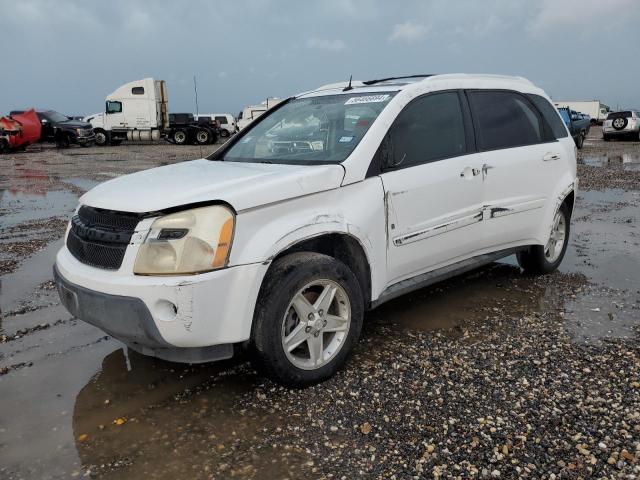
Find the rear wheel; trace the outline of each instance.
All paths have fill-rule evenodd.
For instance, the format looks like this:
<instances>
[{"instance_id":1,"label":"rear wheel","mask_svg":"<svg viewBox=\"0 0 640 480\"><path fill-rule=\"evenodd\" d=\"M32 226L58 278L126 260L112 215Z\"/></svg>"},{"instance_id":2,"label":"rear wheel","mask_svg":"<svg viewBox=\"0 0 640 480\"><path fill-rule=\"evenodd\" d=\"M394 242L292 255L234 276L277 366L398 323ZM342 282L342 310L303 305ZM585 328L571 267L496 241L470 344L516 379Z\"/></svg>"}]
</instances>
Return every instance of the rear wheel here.
<instances>
[{"instance_id":1,"label":"rear wheel","mask_svg":"<svg viewBox=\"0 0 640 480\"><path fill-rule=\"evenodd\" d=\"M583 147L585 136L583 133L581 133L576 140L576 145L578 149L582 149Z\"/></svg>"},{"instance_id":2,"label":"rear wheel","mask_svg":"<svg viewBox=\"0 0 640 480\"><path fill-rule=\"evenodd\" d=\"M200 145L205 145L211 143L211 139L212 137L211 132L207 129L199 129L196 133L196 143Z\"/></svg>"},{"instance_id":3,"label":"rear wheel","mask_svg":"<svg viewBox=\"0 0 640 480\"><path fill-rule=\"evenodd\" d=\"M263 284L256 307L251 342L253 366L278 383L293 387L302 387L318 383L331 377L345 361L360 334L364 307L362 294L357 280L352 272L344 263L325 255L304 252L288 255L276 261Z\"/></svg>"},{"instance_id":4,"label":"rear wheel","mask_svg":"<svg viewBox=\"0 0 640 480\"><path fill-rule=\"evenodd\" d=\"M188 137L187 132L183 130L179 129L178 130L174 130L171 137L174 143L178 145L182 145L186 144Z\"/></svg>"},{"instance_id":5,"label":"rear wheel","mask_svg":"<svg viewBox=\"0 0 640 480\"><path fill-rule=\"evenodd\" d=\"M563 203L555 215L552 224L549 240L545 246L539 245L530 246L526 251L519 252L517 255L518 263L525 272L535 274L543 274L550 273L556 270L562 261L566 251L568 244L570 229L570 213L567 204Z\"/></svg>"},{"instance_id":6,"label":"rear wheel","mask_svg":"<svg viewBox=\"0 0 640 480\"><path fill-rule=\"evenodd\" d=\"M5 139L1 138L0 139L0 153L9 153L10 150L8 142Z\"/></svg>"},{"instance_id":7,"label":"rear wheel","mask_svg":"<svg viewBox=\"0 0 640 480\"><path fill-rule=\"evenodd\" d=\"M230 132L226 129L222 128L224 129L220 129L220 136L224 138L226 138L230 136Z\"/></svg>"}]
</instances>

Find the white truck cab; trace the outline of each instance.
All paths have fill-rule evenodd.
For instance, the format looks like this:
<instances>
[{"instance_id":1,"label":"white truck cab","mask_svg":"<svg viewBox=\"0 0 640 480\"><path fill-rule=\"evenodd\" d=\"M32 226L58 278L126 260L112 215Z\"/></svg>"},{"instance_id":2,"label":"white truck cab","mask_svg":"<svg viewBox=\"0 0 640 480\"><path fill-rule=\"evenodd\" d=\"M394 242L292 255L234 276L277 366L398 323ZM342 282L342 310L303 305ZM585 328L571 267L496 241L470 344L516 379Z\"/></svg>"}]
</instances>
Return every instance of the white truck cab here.
<instances>
[{"instance_id":1,"label":"white truck cab","mask_svg":"<svg viewBox=\"0 0 640 480\"><path fill-rule=\"evenodd\" d=\"M168 111L168 99L165 81L146 78L124 84L106 97L104 112L87 116L84 120L90 122L95 132L97 145L116 144L125 139L134 140L159 140L163 129L167 129L169 124Z\"/></svg>"},{"instance_id":2,"label":"white truck cab","mask_svg":"<svg viewBox=\"0 0 640 480\"><path fill-rule=\"evenodd\" d=\"M135 173L105 182L83 195L68 228L65 245L58 253L54 271L62 302L76 317L95 325L139 352L173 361L200 362L229 358L239 346L250 348L257 367L279 383L300 387L327 379L342 365L359 335L365 311L408 292L515 253L525 271L544 274L557 268L565 253L577 183L575 145L559 115L544 92L523 78L459 74L396 78L329 85L291 98L268 111L209 157Z\"/></svg>"}]
</instances>

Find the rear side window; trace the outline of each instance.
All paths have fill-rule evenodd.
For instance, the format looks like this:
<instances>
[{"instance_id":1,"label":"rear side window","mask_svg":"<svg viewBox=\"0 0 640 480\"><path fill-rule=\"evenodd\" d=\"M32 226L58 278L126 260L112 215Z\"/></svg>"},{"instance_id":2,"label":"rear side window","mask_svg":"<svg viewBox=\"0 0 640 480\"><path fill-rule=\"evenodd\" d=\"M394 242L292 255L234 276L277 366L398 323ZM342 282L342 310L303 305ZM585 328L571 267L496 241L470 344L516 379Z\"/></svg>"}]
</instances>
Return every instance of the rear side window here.
<instances>
[{"instance_id":1,"label":"rear side window","mask_svg":"<svg viewBox=\"0 0 640 480\"><path fill-rule=\"evenodd\" d=\"M144 88L144 87L139 86L137 87L132 87L131 93L134 95L142 95L145 93Z\"/></svg>"},{"instance_id":2,"label":"rear side window","mask_svg":"<svg viewBox=\"0 0 640 480\"><path fill-rule=\"evenodd\" d=\"M568 136L568 134L563 121L560 117L557 111L548 100L541 96L533 94L529 94L528 97L540 112L548 128L550 129L553 139L564 138ZM552 138L548 139L552 141Z\"/></svg>"},{"instance_id":3,"label":"rear side window","mask_svg":"<svg viewBox=\"0 0 640 480\"><path fill-rule=\"evenodd\" d=\"M222 125L227 124L227 118L224 116L216 116L215 119L217 121Z\"/></svg>"},{"instance_id":4,"label":"rear side window","mask_svg":"<svg viewBox=\"0 0 640 480\"><path fill-rule=\"evenodd\" d=\"M469 98L475 125L479 150L490 150L523 146L544 142L543 125L541 119L524 97L514 92L500 91L468 91Z\"/></svg>"},{"instance_id":5,"label":"rear side window","mask_svg":"<svg viewBox=\"0 0 640 480\"><path fill-rule=\"evenodd\" d=\"M458 94L454 91L436 94L428 95L413 101L399 114L390 132L390 137L392 152L392 164L401 167L414 165L463 154L466 152L465 133L463 115Z\"/></svg>"}]
</instances>

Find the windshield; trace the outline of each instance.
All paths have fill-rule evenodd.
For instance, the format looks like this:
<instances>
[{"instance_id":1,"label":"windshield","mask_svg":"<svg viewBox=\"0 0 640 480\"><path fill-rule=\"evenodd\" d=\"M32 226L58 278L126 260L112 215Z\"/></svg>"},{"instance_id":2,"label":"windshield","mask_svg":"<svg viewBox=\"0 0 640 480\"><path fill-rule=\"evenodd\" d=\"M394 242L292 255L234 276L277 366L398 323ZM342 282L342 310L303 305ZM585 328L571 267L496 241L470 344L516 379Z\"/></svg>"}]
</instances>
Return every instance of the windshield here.
<instances>
[{"instance_id":1,"label":"windshield","mask_svg":"<svg viewBox=\"0 0 640 480\"><path fill-rule=\"evenodd\" d=\"M358 144L371 125L397 92L378 93L335 95L295 99L290 101L270 114L266 114L247 133L243 138L226 152L221 159L227 161L263 163L303 164L338 163L344 161Z\"/></svg>"},{"instance_id":2,"label":"windshield","mask_svg":"<svg viewBox=\"0 0 640 480\"><path fill-rule=\"evenodd\" d=\"M48 111L44 113L45 117L52 122L63 122L69 120L69 118L55 111Z\"/></svg>"}]
</instances>

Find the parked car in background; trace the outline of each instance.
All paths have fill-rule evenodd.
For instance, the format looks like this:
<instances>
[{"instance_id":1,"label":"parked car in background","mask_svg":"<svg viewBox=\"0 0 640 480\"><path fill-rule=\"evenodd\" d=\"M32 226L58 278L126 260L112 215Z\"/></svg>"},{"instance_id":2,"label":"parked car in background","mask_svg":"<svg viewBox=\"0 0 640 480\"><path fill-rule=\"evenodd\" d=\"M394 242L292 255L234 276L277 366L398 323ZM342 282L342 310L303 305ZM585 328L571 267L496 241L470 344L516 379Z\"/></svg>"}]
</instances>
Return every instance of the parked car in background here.
<instances>
[{"instance_id":1,"label":"parked car in background","mask_svg":"<svg viewBox=\"0 0 640 480\"><path fill-rule=\"evenodd\" d=\"M523 78L482 75L426 75L327 85L289 99L263 115L206 159L183 162L115 178L98 186L81 197L53 271L62 302L74 316L99 327L138 352L170 360L195 363L230 358L238 348L249 348L255 367L282 384L299 387L326 380L344 363L360 334L365 311L412 291L515 253L523 270L540 275L554 271L563 259L568 242L577 181L575 147L562 120L544 92Z\"/></svg>"},{"instance_id":2,"label":"parked car in background","mask_svg":"<svg viewBox=\"0 0 640 480\"><path fill-rule=\"evenodd\" d=\"M582 112L589 115L591 124L601 124L606 120L607 116L610 112L610 107L603 103L597 100L590 101L554 101L554 105L558 108L563 107L580 112Z\"/></svg>"},{"instance_id":3,"label":"parked car in background","mask_svg":"<svg viewBox=\"0 0 640 480\"><path fill-rule=\"evenodd\" d=\"M44 142L55 143L60 147L67 147L72 144L76 144L87 147L93 144L95 140L95 135L91 126L88 122L73 120L62 114L53 110L35 110L41 124L41 134L40 141ZM11 111L11 116L25 113L24 110Z\"/></svg>"},{"instance_id":4,"label":"parked car in background","mask_svg":"<svg viewBox=\"0 0 640 480\"><path fill-rule=\"evenodd\" d=\"M567 108L562 107L558 109L560 115L568 129L578 149L582 149L585 139L589 132L591 124L589 116L581 114Z\"/></svg>"},{"instance_id":5,"label":"parked car in background","mask_svg":"<svg viewBox=\"0 0 640 480\"><path fill-rule=\"evenodd\" d=\"M640 112L636 110L627 110L618 112L610 113L607 118L602 127L603 137L604 141L608 141L612 138L631 137L637 140L640 139Z\"/></svg>"},{"instance_id":6,"label":"parked car in background","mask_svg":"<svg viewBox=\"0 0 640 480\"><path fill-rule=\"evenodd\" d=\"M247 126L265 112L283 101L282 99L274 98L268 98L267 100L258 105L247 106L238 114L237 121L237 131L241 130Z\"/></svg>"},{"instance_id":7,"label":"parked car in background","mask_svg":"<svg viewBox=\"0 0 640 480\"><path fill-rule=\"evenodd\" d=\"M40 121L35 111L32 109L20 114L16 113L12 116L4 117L0 116L0 153L5 153L17 150L24 150L28 145L38 142L41 136L41 126Z\"/></svg>"},{"instance_id":8,"label":"parked car in background","mask_svg":"<svg viewBox=\"0 0 640 480\"><path fill-rule=\"evenodd\" d=\"M199 121L200 119L207 118L218 123L219 132L221 137L228 137L233 134L237 131L236 123L236 119L231 114L217 113L207 113L203 114L194 115L194 118Z\"/></svg>"}]
</instances>

